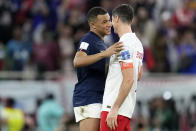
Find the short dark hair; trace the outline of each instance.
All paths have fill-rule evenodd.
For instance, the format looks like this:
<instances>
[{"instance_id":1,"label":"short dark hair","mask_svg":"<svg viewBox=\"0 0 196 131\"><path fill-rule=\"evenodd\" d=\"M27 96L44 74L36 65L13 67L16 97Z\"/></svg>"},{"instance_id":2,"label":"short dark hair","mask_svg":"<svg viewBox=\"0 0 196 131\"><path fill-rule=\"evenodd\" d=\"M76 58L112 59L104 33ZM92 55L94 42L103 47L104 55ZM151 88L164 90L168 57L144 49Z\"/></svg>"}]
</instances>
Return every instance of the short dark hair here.
<instances>
[{"instance_id":1,"label":"short dark hair","mask_svg":"<svg viewBox=\"0 0 196 131\"><path fill-rule=\"evenodd\" d=\"M6 105L8 107L14 107L15 103L15 100L12 98L7 98Z\"/></svg>"},{"instance_id":2,"label":"short dark hair","mask_svg":"<svg viewBox=\"0 0 196 131\"><path fill-rule=\"evenodd\" d=\"M88 22L90 22L96 19L98 15L103 15L107 14L107 12L104 8L100 7L95 7L91 8L88 12L87 16Z\"/></svg>"},{"instance_id":3,"label":"short dark hair","mask_svg":"<svg viewBox=\"0 0 196 131\"><path fill-rule=\"evenodd\" d=\"M114 9L113 8L112 15L113 16L118 16L122 22L130 24L133 18L134 14L134 10L130 5L126 4L122 4L118 6Z\"/></svg>"},{"instance_id":4,"label":"short dark hair","mask_svg":"<svg viewBox=\"0 0 196 131\"><path fill-rule=\"evenodd\" d=\"M46 95L46 100L51 100L55 99L54 95L51 93L50 93Z\"/></svg>"}]
</instances>

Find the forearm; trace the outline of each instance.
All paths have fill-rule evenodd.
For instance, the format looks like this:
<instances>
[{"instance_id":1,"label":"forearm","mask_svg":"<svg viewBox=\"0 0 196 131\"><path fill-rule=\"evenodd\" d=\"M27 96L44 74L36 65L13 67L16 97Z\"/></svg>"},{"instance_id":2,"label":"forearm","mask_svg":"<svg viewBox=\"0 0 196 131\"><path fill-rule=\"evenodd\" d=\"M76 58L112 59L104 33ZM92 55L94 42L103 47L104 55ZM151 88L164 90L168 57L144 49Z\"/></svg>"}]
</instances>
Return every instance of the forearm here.
<instances>
[{"instance_id":1,"label":"forearm","mask_svg":"<svg viewBox=\"0 0 196 131\"><path fill-rule=\"evenodd\" d=\"M92 64L106 57L104 53L105 52L100 52L102 53L98 53L93 55L79 56L76 55L74 59L74 66L75 68L80 67L87 66Z\"/></svg>"},{"instance_id":2,"label":"forearm","mask_svg":"<svg viewBox=\"0 0 196 131\"><path fill-rule=\"evenodd\" d=\"M113 106L112 107L112 108L119 109L122 104L128 95L133 84L133 80L123 80L123 81L119 90L119 93L115 102Z\"/></svg>"},{"instance_id":3,"label":"forearm","mask_svg":"<svg viewBox=\"0 0 196 131\"><path fill-rule=\"evenodd\" d=\"M138 81L140 81L143 74L143 67L141 67L138 77Z\"/></svg>"}]
</instances>

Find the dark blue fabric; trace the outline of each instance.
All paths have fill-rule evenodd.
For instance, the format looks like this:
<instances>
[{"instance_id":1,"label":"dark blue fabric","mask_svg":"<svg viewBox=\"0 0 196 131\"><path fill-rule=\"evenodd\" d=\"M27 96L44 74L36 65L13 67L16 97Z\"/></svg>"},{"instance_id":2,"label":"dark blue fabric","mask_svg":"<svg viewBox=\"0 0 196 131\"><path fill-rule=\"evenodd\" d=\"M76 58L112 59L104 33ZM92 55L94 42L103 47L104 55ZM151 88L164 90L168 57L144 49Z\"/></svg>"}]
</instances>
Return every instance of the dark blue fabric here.
<instances>
[{"instance_id":1,"label":"dark blue fabric","mask_svg":"<svg viewBox=\"0 0 196 131\"><path fill-rule=\"evenodd\" d=\"M188 44L180 44L177 49L178 49L178 52L181 57L184 52L186 54L186 58L189 62L189 66L188 64L187 67L183 69L180 70L181 73L189 74L193 74L196 73L196 53L193 46L191 44L187 43ZM185 61L182 62L186 63Z\"/></svg>"},{"instance_id":2,"label":"dark blue fabric","mask_svg":"<svg viewBox=\"0 0 196 131\"><path fill-rule=\"evenodd\" d=\"M74 107L87 105L89 104L98 103L102 103L103 94L105 85L106 73L106 63L107 59L103 59L91 65L83 67L77 68L77 72L78 82L75 86L73 97L73 105ZM85 42L89 44L87 50L81 50L87 53L87 55L91 55L99 53L107 48L103 41L99 36L92 32L88 32L81 40L79 44L79 48L82 42Z\"/></svg>"}]
</instances>

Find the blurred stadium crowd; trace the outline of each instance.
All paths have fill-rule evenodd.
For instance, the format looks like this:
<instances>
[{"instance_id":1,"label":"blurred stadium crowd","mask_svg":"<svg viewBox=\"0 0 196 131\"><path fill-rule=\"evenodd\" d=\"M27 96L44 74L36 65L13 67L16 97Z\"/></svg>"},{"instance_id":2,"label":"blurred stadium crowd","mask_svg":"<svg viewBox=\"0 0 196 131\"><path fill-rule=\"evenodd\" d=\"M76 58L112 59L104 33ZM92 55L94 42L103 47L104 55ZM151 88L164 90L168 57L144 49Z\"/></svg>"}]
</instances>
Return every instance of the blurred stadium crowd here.
<instances>
[{"instance_id":1,"label":"blurred stadium crowd","mask_svg":"<svg viewBox=\"0 0 196 131\"><path fill-rule=\"evenodd\" d=\"M142 42L145 49L144 64L145 62L146 71L153 72L163 72L196 73L196 40L195 36L196 32L196 16L195 9L196 7L195 0L92 0L94 1L88 0L0 0L0 70L5 71L31 71L41 73L48 71L57 71L64 72L72 70L73 72L72 62L73 56L77 48L77 45L80 39L89 29L86 18L87 11L94 6L101 6L108 10L110 14L113 8L117 5L123 3L130 3L135 9L135 16L132 25L133 31L137 33ZM118 40L118 39L113 32L112 35L106 37L105 41L109 45Z\"/></svg>"},{"instance_id":2,"label":"blurred stadium crowd","mask_svg":"<svg viewBox=\"0 0 196 131\"><path fill-rule=\"evenodd\" d=\"M40 76L46 72L59 72L63 74L74 71L72 64L73 57L76 51L79 40L89 29L86 18L86 15L89 9L95 6L101 6L108 10L110 14L113 8L119 4L124 3L130 3L135 8L135 16L132 25L132 29L139 37L143 44L145 51L144 62L145 68L145 72L149 72L191 74L196 74L196 68L196 1L194 0L0 0L0 71L27 71L38 72L39 76L34 79L44 79ZM144 102L138 102L137 107L136 115L133 120L134 126L134 130L139 131L196 131L196 97L192 96L190 102L187 106L183 100L180 101L182 107L175 107L176 100L165 100L161 97L155 98L146 104L146 109L143 109ZM38 121L39 109L33 114L23 114L19 108L13 112L17 112L18 124L18 130L14 129L9 131L22 131L35 131L40 121ZM61 128L58 123L59 131L70 130L64 127L64 125L74 122L73 118L63 114L63 109L58 105L55 113L50 116L55 117L55 122L61 122ZM10 107L16 109L17 105L13 106L14 100L9 98L5 100L1 98L0 110L8 109L3 107ZM108 46L119 39L114 33L104 39ZM54 101L50 103L47 99L42 101L42 104L38 101L39 108L46 101L46 107L57 104ZM7 122L1 121L0 131L7 131L2 125ZM148 116L142 114L142 110L146 111ZM64 116L62 119L58 116Z\"/></svg>"},{"instance_id":3,"label":"blurred stadium crowd","mask_svg":"<svg viewBox=\"0 0 196 131\"><path fill-rule=\"evenodd\" d=\"M192 95L187 104L183 98L178 100L172 98L168 99L163 96L164 97L155 97L149 101L146 102L142 101L137 101L137 107L135 111L135 119L133 119L134 127L132 127L133 130L140 131L196 131L196 96Z\"/></svg>"},{"instance_id":4,"label":"blurred stadium crowd","mask_svg":"<svg viewBox=\"0 0 196 131\"><path fill-rule=\"evenodd\" d=\"M45 98L43 99L38 99L37 101L37 105L35 113L32 114L24 113L22 109L23 107L24 106L13 98L0 99L0 131L67 131L66 125L70 120L71 122L71 117L66 114L64 114L64 110L62 106L56 102L55 98L53 94L47 94Z\"/></svg>"},{"instance_id":5,"label":"blurred stadium crowd","mask_svg":"<svg viewBox=\"0 0 196 131\"><path fill-rule=\"evenodd\" d=\"M31 114L23 112L21 103L12 98L0 99L0 131L79 131L78 126L75 121L73 114L66 114L62 106L56 102L55 98L52 94L48 94L44 99L37 99L37 106L35 112ZM138 131L196 131L196 95L192 95L189 99L189 103L184 99L175 99L172 97L155 97L147 101L139 100L137 102L136 109L135 109L133 117L131 121L131 130Z\"/></svg>"}]
</instances>

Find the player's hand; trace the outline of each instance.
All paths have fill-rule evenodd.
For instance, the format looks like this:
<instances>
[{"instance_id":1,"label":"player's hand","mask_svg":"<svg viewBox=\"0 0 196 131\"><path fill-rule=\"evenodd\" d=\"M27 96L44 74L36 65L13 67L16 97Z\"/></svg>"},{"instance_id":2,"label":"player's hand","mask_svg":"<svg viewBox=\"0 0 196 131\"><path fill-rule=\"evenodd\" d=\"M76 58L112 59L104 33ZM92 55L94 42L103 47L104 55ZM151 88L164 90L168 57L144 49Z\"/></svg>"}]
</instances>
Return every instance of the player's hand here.
<instances>
[{"instance_id":1,"label":"player's hand","mask_svg":"<svg viewBox=\"0 0 196 131\"><path fill-rule=\"evenodd\" d=\"M123 51L123 46L122 42L118 42L112 45L104 52L106 57L108 57L114 54L116 54L120 52L122 49Z\"/></svg>"},{"instance_id":2,"label":"player's hand","mask_svg":"<svg viewBox=\"0 0 196 131\"><path fill-rule=\"evenodd\" d=\"M116 129L118 125L117 122L118 110L116 109L111 109L111 110L108 114L106 120L106 122L108 126L111 130L115 130Z\"/></svg>"}]
</instances>

